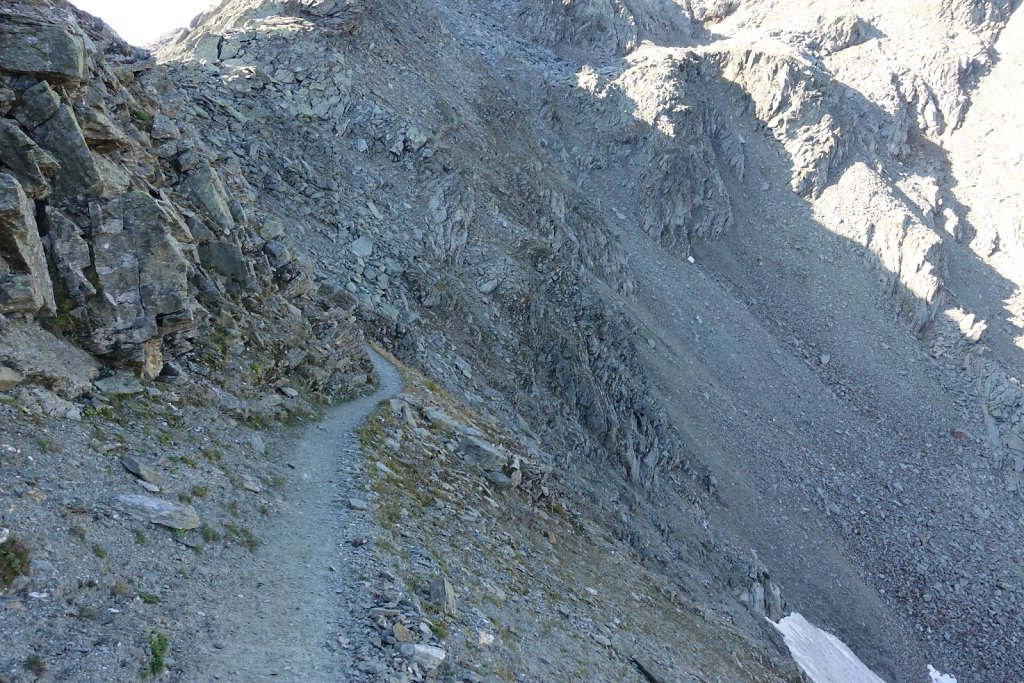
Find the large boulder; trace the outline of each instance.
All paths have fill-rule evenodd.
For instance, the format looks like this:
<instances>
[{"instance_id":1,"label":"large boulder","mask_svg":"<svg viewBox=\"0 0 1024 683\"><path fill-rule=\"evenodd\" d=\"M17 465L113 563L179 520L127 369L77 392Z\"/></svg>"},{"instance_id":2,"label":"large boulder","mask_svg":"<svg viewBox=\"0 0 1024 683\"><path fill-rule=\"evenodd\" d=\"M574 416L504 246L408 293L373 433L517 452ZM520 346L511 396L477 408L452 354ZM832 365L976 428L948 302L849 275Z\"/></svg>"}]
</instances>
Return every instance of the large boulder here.
<instances>
[{"instance_id":1,"label":"large boulder","mask_svg":"<svg viewBox=\"0 0 1024 683\"><path fill-rule=\"evenodd\" d=\"M170 233L172 219L161 204L144 192L129 192L109 203L104 210L95 212L98 221L92 226L93 264L101 295L88 299L90 323L88 349L103 354L129 349L157 336L179 330L191 324L196 304L188 289L188 275L193 269ZM78 274L72 267L70 278L82 285Z\"/></svg>"},{"instance_id":2,"label":"large boulder","mask_svg":"<svg viewBox=\"0 0 1024 683\"><path fill-rule=\"evenodd\" d=\"M28 130L33 129L51 118L58 110L61 102L59 97L47 81L41 81L22 94L20 103L14 113L15 118Z\"/></svg>"},{"instance_id":3,"label":"large boulder","mask_svg":"<svg viewBox=\"0 0 1024 683\"><path fill-rule=\"evenodd\" d=\"M52 286L34 214L34 208L16 178L0 172L0 313L22 312L35 313L42 309L49 312L55 311Z\"/></svg>"},{"instance_id":4,"label":"large boulder","mask_svg":"<svg viewBox=\"0 0 1024 683\"><path fill-rule=\"evenodd\" d=\"M56 176L55 189L58 195L63 198L70 198L79 195L89 196L96 194L101 185L101 176L92 153L87 144L82 131L72 110L68 105L61 105L53 116L32 131L33 138L59 161L60 169Z\"/></svg>"},{"instance_id":5,"label":"large boulder","mask_svg":"<svg viewBox=\"0 0 1024 683\"><path fill-rule=\"evenodd\" d=\"M229 208L227 197L219 177L208 163L204 162L199 164L182 183L182 189L198 210L215 223L222 231L231 232L235 227L235 223Z\"/></svg>"},{"instance_id":6,"label":"large boulder","mask_svg":"<svg viewBox=\"0 0 1024 683\"><path fill-rule=\"evenodd\" d=\"M39 25L32 23L17 23L17 18L0 15L4 17L0 22L0 71L35 75L59 81L80 82L84 76L85 53L83 40L56 26Z\"/></svg>"},{"instance_id":7,"label":"large boulder","mask_svg":"<svg viewBox=\"0 0 1024 683\"><path fill-rule=\"evenodd\" d=\"M92 388L91 381L98 375L99 365L91 356L72 344L51 334L28 322L9 318L0 320L0 366L11 368L26 380L43 385L65 398L73 398Z\"/></svg>"},{"instance_id":8,"label":"large boulder","mask_svg":"<svg viewBox=\"0 0 1024 683\"><path fill-rule=\"evenodd\" d=\"M40 147L12 121L8 119L0 119L0 163L18 180L27 196L33 199L45 199L51 192L50 179L60 167L56 159Z\"/></svg>"}]
</instances>

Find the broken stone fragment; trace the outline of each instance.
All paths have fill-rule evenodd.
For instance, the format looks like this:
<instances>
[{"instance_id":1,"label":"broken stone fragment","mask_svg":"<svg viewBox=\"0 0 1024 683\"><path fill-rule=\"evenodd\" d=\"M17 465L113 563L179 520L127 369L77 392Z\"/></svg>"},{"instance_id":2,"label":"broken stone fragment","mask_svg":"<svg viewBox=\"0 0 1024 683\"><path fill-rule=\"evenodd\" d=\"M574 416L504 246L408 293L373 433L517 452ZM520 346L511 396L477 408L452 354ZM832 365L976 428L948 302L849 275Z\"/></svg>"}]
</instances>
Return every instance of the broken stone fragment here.
<instances>
[{"instance_id":1,"label":"broken stone fragment","mask_svg":"<svg viewBox=\"0 0 1024 683\"><path fill-rule=\"evenodd\" d=\"M163 142L171 140L177 140L180 136L180 132L176 124L170 118L163 114L155 114L153 118L150 133L153 140Z\"/></svg>"},{"instance_id":2,"label":"broken stone fragment","mask_svg":"<svg viewBox=\"0 0 1024 683\"><path fill-rule=\"evenodd\" d=\"M114 506L125 513L141 518L151 523L169 527L173 529L188 530L200 527L200 519L194 508L190 505L177 504L149 496L138 494L119 495L114 502Z\"/></svg>"},{"instance_id":3,"label":"broken stone fragment","mask_svg":"<svg viewBox=\"0 0 1024 683\"><path fill-rule=\"evenodd\" d=\"M188 289L188 274L194 270L169 232L173 221L159 202L145 192L130 192L106 204L95 203L92 207L92 249L94 266L102 294L90 300L89 347L94 353L108 353L114 350L138 350L140 344L152 338L190 327L197 304Z\"/></svg>"},{"instance_id":4,"label":"broken stone fragment","mask_svg":"<svg viewBox=\"0 0 1024 683\"><path fill-rule=\"evenodd\" d=\"M82 80L85 64L84 41L55 26L20 24L6 21L0 27L0 70L14 73L35 75L50 79L76 82Z\"/></svg>"},{"instance_id":5,"label":"broken stone fragment","mask_svg":"<svg viewBox=\"0 0 1024 683\"><path fill-rule=\"evenodd\" d=\"M428 142L428 136L416 126L410 126L406 133L406 140L409 147L412 151L418 151Z\"/></svg>"},{"instance_id":6,"label":"broken stone fragment","mask_svg":"<svg viewBox=\"0 0 1024 683\"><path fill-rule=\"evenodd\" d=\"M91 356L72 344L41 329L33 322L8 319L0 321L0 365L16 368L19 373L34 382L43 383L65 397L76 397L91 387L91 381L98 373L98 366Z\"/></svg>"},{"instance_id":7,"label":"broken stone fragment","mask_svg":"<svg viewBox=\"0 0 1024 683\"><path fill-rule=\"evenodd\" d=\"M228 282L229 291L237 292L246 290L253 286L254 278L250 264L237 244L227 241L212 241L199 247L198 253L203 267L226 278Z\"/></svg>"},{"instance_id":8,"label":"broken stone fragment","mask_svg":"<svg viewBox=\"0 0 1024 683\"><path fill-rule=\"evenodd\" d=\"M0 365L0 391L9 391L22 382L24 378L20 373L8 367Z\"/></svg>"},{"instance_id":9,"label":"broken stone fragment","mask_svg":"<svg viewBox=\"0 0 1024 683\"><path fill-rule=\"evenodd\" d=\"M68 294L79 305L84 305L88 297L96 294L96 290L92 283L85 277L84 272L91 264L89 245L81 235L81 229L63 214L51 206L46 206L47 235L45 241L50 263L54 265Z\"/></svg>"},{"instance_id":10,"label":"broken stone fragment","mask_svg":"<svg viewBox=\"0 0 1024 683\"><path fill-rule=\"evenodd\" d=\"M116 396L131 395L143 392L143 388L140 382L132 374L125 372L120 372L105 378L95 381L94 386L100 391L104 393Z\"/></svg>"},{"instance_id":11,"label":"broken stone fragment","mask_svg":"<svg viewBox=\"0 0 1024 683\"><path fill-rule=\"evenodd\" d=\"M59 161L60 169L55 178L55 192L62 197L69 198L78 195L96 195L101 185L101 176L74 113L68 105L61 105L52 117L33 131L33 138Z\"/></svg>"},{"instance_id":12,"label":"broken stone fragment","mask_svg":"<svg viewBox=\"0 0 1024 683\"><path fill-rule=\"evenodd\" d=\"M0 313L22 312L35 313L42 309L51 313L55 311L53 292L41 241L39 236L33 207L16 178L0 172Z\"/></svg>"},{"instance_id":13,"label":"broken stone fragment","mask_svg":"<svg viewBox=\"0 0 1024 683\"><path fill-rule=\"evenodd\" d=\"M121 459L121 463L126 470L144 481L152 484L161 485L164 483L164 478L153 469L135 457L130 455L124 455Z\"/></svg>"},{"instance_id":14,"label":"broken stone fragment","mask_svg":"<svg viewBox=\"0 0 1024 683\"><path fill-rule=\"evenodd\" d=\"M354 241L350 246L353 253L357 256L363 258L369 257L373 253L374 243L372 239L364 236Z\"/></svg>"},{"instance_id":15,"label":"broken stone fragment","mask_svg":"<svg viewBox=\"0 0 1024 683\"><path fill-rule=\"evenodd\" d=\"M445 615L453 617L457 616L455 591L449 580L443 576L437 576L431 583L429 589L429 594L431 599L441 610Z\"/></svg>"},{"instance_id":16,"label":"broken stone fragment","mask_svg":"<svg viewBox=\"0 0 1024 683\"><path fill-rule=\"evenodd\" d=\"M469 436L460 439L459 446L467 462L477 466L486 471L500 472L506 465L508 461L508 457L505 453L494 446L479 439Z\"/></svg>"},{"instance_id":17,"label":"broken stone fragment","mask_svg":"<svg viewBox=\"0 0 1024 683\"><path fill-rule=\"evenodd\" d=\"M34 142L12 121L0 118L0 161L21 184L27 196L33 199L45 199L51 192L50 180L59 168L59 162Z\"/></svg>"},{"instance_id":18,"label":"broken stone fragment","mask_svg":"<svg viewBox=\"0 0 1024 683\"><path fill-rule=\"evenodd\" d=\"M444 661L446 657L446 652L441 648L435 646L420 644L414 644L412 657L413 661L428 671L432 671L438 668Z\"/></svg>"},{"instance_id":19,"label":"broken stone fragment","mask_svg":"<svg viewBox=\"0 0 1024 683\"><path fill-rule=\"evenodd\" d=\"M34 86L25 91L21 97L21 102L15 110L14 116L27 130L31 130L50 119L57 111L60 105L60 99L47 81L41 81Z\"/></svg>"},{"instance_id":20,"label":"broken stone fragment","mask_svg":"<svg viewBox=\"0 0 1024 683\"><path fill-rule=\"evenodd\" d=\"M182 187L197 209L203 213L216 224L218 228L229 233L235 228L235 222L228 205L227 197L219 177L210 165L201 161L183 182Z\"/></svg>"}]
</instances>

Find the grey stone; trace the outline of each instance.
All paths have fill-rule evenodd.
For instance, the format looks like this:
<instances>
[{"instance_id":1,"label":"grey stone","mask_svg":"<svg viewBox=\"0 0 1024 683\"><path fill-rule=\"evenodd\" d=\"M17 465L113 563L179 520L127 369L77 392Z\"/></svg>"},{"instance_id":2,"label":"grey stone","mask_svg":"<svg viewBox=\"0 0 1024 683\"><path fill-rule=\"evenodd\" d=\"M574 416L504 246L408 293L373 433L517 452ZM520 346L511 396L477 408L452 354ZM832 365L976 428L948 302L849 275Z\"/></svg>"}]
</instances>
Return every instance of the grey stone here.
<instances>
[{"instance_id":1,"label":"grey stone","mask_svg":"<svg viewBox=\"0 0 1024 683\"><path fill-rule=\"evenodd\" d=\"M81 420L81 410L74 404L41 387L21 388L16 399L15 403L31 413L76 421Z\"/></svg>"},{"instance_id":2,"label":"grey stone","mask_svg":"<svg viewBox=\"0 0 1024 683\"><path fill-rule=\"evenodd\" d=\"M89 297L96 294L95 287L84 274L86 269L92 265L89 246L81 234L81 229L63 214L51 206L46 206L46 218L48 229L45 244L51 263L55 268L68 294L80 305L84 305Z\"/></svg>"},{"instance_id":3,"label":"grey stone","mask_svg":"<svg viewBox=\"0 0 1024 683\"><path fill-rule=\"evenodd\" d=\"M121 457L121 463L126 470L144 481L152 484L161 485L165 482L164 478L153 469L135 457L127 454Z\"/></svg>"},{"instance_id":4,"label":"grey stone","mask_svg":"<svg viewBox=\"0 0 1024 683\"><path fill-rule=\"evenodd\" d=\"M101 177L94 158L88 146L74 113L68 105L61 105L52 117L33 131L33 138L60 162L60 169L55 178L54 191L63 197L72 197L76 195L96 195L101 185Z\"/></svg>"},{"instance_id":5,"label":"grey stone","mask_svg":"<svg viewBox=\"0 0 1024 683\"><path fill-rule=\"evenodd\" d=\"M221 40L220 35L203 35L196 44L194 50L194 56L197 61L205 61L209 63L215 63L219 58L219 47Z\"/></svg>"},{"instance_id":6,"label":"grey stone","mask_svg":"<svg viewBox=\"0 0 1024 683\"><path fill-rule=\"evenodd\" d=\"M12 121L0 118L0 163L9 168L12 174L21 184L27 196L34 199L45 199L51 192L50 180L59 168L59 164L53 156L41 148Z\"/></svg>"},{"instance_id":7,"label":"grey stone","mask_svg":"<svg viewBox=\"0 0 1024 683\"><path fill-rule=\"evenodd\" d=\"M350 508L354 510L365 511L370 509L369 503L365 500L354 498L350 498L348 502Z\"/></svg>"},{"instance_id":8,"label":"grey stone","mask_svg":"<svg viewBox=\"0 0 1024 683\"><path fill-rule=\"evenodd\" d=\"M236 291L241 291L252 287L254 278L248 261L237 244L226 241L215 241L199 246L199 256L202 263L205 268L225 277L229 283L229 290Z\"/></svg>"},{"instance_id":9,"label":"grey stone","mask_svg":"<svg viewBox=\"0 0 1024 683\"><path fill-rule=\"evenodd\" d=\"M19 24L6 20L0 27L0 71L35 75L56 80L79 81L83 78L85 64L84 43L81 39L56 26L48 25Z\"/></svg>"},{"instance_id":10,"label":"grey stone","mask_svg":"<svg viewBox=\"0 0 1024 683\"><path fill-rule=\"evenodd\" d=\"M36 574L50 575L56 573L56 567L53 563L43 559L37 559L33 558L30 562L31 571Z\"/></svg>"},{"instance_id":11,"label":"grey stone","mask_svg":"<svg viewBox=\"0 0 1024 683\"><path fill-rule=\"evenodd\" d=\"M508 461L508 455L491 444L471 436L464 436L459 443L459 447L465 457L466 461L487 471L501 471L506 465Z\"/></svg>"},{"instance_id":12,"label":"grey stone","mask_svg":"<svg viewBox=\"0 0 1024 683\"><path fill-rule=\"evenodd\" d=\"M226 40L221 43L219 50L219 58L222 60L227 60L235 58L241 50L242 46L240 42L236 40Z\"/></svg>"},{"instance_id":13,"label":"grey stone","mask_svg":"<svg viewBox=\"0 0 1024 683\"><path fill-rule=\"evenodd\" d=\"M372 239L364 236L352 242L350 246L352 252L357 256L364 258L368 257L373 253L374 243Z\"/></svg>"},{"instance_id":14,"label":"grey stone","mask_svg":"<svg viewBox=\"0 0 1024 683\"><path fill-rule=\"evenodd\" d=\"M57 111L61 103L59 97L47 81L41 81L22 94L20 103L13 115L28 131L35 128L51 118Z\"/></svg>"},{"instance_id":15,"label":"grey stone","mask_svg":"<svg viewBox=\"0 0 1024 683\"><path fill-rule=\"evenodd\" d=\"M16 99L15 93L9 88L0 85L0 116L6 116L9 112Z\"/></svg>"},{"instance_id":16,"label":"grey stone","mask_svg":"<svg viewBox=\"0 0 1024 683\"><path fill-rule=\"evenodd\" d=\"M15 178L0 172L0 313L21 312L34 313L41 310L52 312L56 310L50 278L35 218L34 207Z\"/></svg>"},{"instance_id":17,"label":"grey stone","mask_svg":"<svg viewBox=\"0 0 1024 683\"><path fill-rule=\"evenodd\" d=\"M509 489L515 487L515 483L512 478L499 471L487 471L485 474L486 479L499 489Z\"/></svg>"},{"instance_id":18,"label":"grey stone","mask_svg":"<svg viewBox=\"0 0 1024 683\"><path fill-rule=\"evenodd\" d=\"M428 141L428 135L415 126L410 126L406 133L407 144L412 151L419 151Z\"/></svg>"},{"instance_id":19,"label":"grey stone","mask_svg":"<svg viewBox=\"0 0 1024 683\"><path fill-rule=\"evenodd\" d=\"M434 407L428 407L423 410L424 416L430 424L444 432L451 435L460 434L477 437L481 436L481 432L477 429L459 422L453 419L442 410Z\"/></svg>"},{"instance_id":20,"label":"grey stone","mask_svg":"<svg viewBox=\"0 0 1024 683\"><path fill-rule=\"evenodd\" d=\"M164 142L179 139L180 132L177 126L170 118L163 114L157 113L153 118L150 131L150 135L154 141Z\"/></svg>"},{"instance_id":21,"label":"grey stone","mask_svg":"<svg viewBox=\"0 0 1024 683\"><path fill-rule=\"evenodd\" d=\"M178 504L157 498L139 494L129 494L119 496L115 499L114 506L126 513L143 519L151 523L169 527L174 529L187 530L198 528L200 524L199 516L191 505Z\"/></svg>"},{"instance_id":22,"label":"grey stone","mask_svg":"<svg viewBox=\"0 0 1024 683\"><path fill-rule=\"evenodd\" d=\"M444 661L446 657L446 652L442 648L434 646L422 644L413 644L413 651L412 660L428 671L432 671L438 668Z\"/></svg>"},{"instance_id":23,"label":"grey stone","mask_svg":"<svg viewBox=\"0 0 1024 683\"><path fill-rule=\"evenodd\" d=\"M231 232L235 227L235 222L228 205L227 197L220 179L218 175L208 163L200 162L182 183L182 189L191 200L197 209L203 213L217 225L222 231Z\"/></svg>"},{"instance_id":24,"label":"grey stone","mask_svg":"<svg viewBox=\"0 0 1024 683\"><path fill-rule=\"evenodd\" d=\"M0 391L9 391L25 380L24 376L12 369L8 367L0 365Z\"/></svg>"},{"instance_id":25,"label":"grey stone","mask_svg":"<svg viewBox=\"0 0 1024 683\"><path fill-rule=\"evenodd\" d=\"M65 397L75 397L91 388L91 380L98 375L98 365L91 356L72 344L51 334L28 322L8 319L0 321L0 364L15 368L26 378L43 383Z\"/></svg>"},{"instance_id":26,"label":"grey stone","mask_svg":"<svg viewBox=\"0 0 1024 683\"><path fill-rule=\"evenodd\" d=\"M193 314L196 304L188 289L188 275L193 269L170 233L172 222L164 207L146 192L130 192L111 201L104 211L95 205L92 244L94 265L103 295L94 297L90 304L91 313L88 348L97 353L108 353L116 349L135 348L156 336L186 329L193 324Z\"/></svg>"},{"instance_id":27,"label":"grey stone","mask_svg":"<svg viewBox=\"0 0 1024 683\"><path fill-rule=\"evenodd\" d=\"M431 599L445 615L453 617L457 616L456 599L454 588L448 579L443 576L438 576L434 578L429 587L429 594Z\"/></svg>"},{"instance_id":28,"label":"grey stone","mask_svg":"<svg viewBox=\"0 0 1024 683\"><path fill-rule=\"evenodd\" d=\"M377 674L381 674L386 670L386 666L381 662L373 660L359 662L356 666L358 670L364 673Z\"/></svg>"},{"instance_id":29,"label":"grey stone","mask_svg":"<svg viewBox=\"0 0 1024 683\"><path fill-rule=\"evenodd\" d=\"M126 372L120 372L105 378L94 381L94 386L103 393L118 396L130 395L142 393L144 389L138 379L131 374Z\"/></svg>"}]
</instances>

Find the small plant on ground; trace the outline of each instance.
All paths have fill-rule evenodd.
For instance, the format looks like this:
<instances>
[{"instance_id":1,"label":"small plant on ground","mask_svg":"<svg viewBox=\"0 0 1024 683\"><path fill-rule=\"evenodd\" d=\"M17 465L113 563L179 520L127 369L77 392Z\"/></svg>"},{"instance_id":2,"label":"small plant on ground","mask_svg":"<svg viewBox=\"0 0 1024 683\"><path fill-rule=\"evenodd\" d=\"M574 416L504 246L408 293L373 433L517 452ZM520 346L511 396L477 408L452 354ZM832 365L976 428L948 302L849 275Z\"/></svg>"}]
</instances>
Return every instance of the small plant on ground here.
<instances>
[{"instance_id":1,"label":"small plant on ground","mask_svg":"<svg viewBox=\"0 0 1024 683\"><path fill-rule=\"evenodd\" d=\"M145 592L139 592L138 597L144 602L148 604L159 604L160 600L156 594Z\"/></svg>"},{"instance_id":2,"label":"small plant on ground","mask_svg":"<svg viewBox=\"0 0 1024 683\"><path fill-rule=\"evenodd\" d=\"M211 542L219 540L221 538L221 534L213 526L206 522L204 522L201 529L201 533L202 537L205 542Z\"/></svg>"},{"instance_id":3,"label":"small plant on ground","mask_svg":"<svg viewBox=\"0 0 1024 683\"><path fill-rule=\"evenodd\" d=\"M164 668L165 656L169 646L167 636L159 631L153 631L150 636L149 644L150 648L150 660L148 672L154 676L160 673Z\"/></svg>"},{"instance_id":4,"label":"small plant on ground","mask_svg":"<svg viewBox=\"0 0 1024 683\"><path fill-rule=\"evenodd\" d=\"M255 535L249 528L237 526L228 522L225 526L225 530L228 536L234 538L239 544L247 549L251 552L255 552L261 544L260 540Z\"/></svg>"},{"instance_id":5,"label":"small plant on ground","mask_svg":"<svg viewBox=\"0 0 1024 683\"><path fill-rule=\"evenodd\" d=\"M11 535L7 540L0 545L0 585L9 586L18 575L27 574L29 567L29 551L27 546L15 536Z\"/></svg>"},{"instance_id":6,"label":"small plant on ground","mask_svg":"<svg viewBox=\"0 0 1024 683\"><path fill-rule=\"evenodd\" d=\"M26 669L34 674L35 676L40 677L46 672L47 668L43 659L38 653L32 653L27 656L24 664Z\"/></svg>"}]
</instances>

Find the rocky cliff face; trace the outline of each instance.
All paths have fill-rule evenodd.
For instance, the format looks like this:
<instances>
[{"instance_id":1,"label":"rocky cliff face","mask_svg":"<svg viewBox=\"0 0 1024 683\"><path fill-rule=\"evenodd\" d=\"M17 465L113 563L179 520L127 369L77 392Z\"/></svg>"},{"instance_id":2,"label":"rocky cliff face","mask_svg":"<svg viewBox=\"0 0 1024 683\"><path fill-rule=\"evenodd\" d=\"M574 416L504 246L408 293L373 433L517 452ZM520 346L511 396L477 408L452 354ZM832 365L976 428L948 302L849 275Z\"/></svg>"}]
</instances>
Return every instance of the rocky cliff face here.
<instances>
[{"instance_id":1,"label":"rocky cliff face","mask_svg":"<svg viewBox=\"0 0 1024 683\"><path fill-rule=\"evenodd\" d=\"M684 590L712 594L750 614L779 616L786 586L888 677L914 681L922 651L969 671L979 661L1007 673L1021 662L1015 650L986 644L1001 626L1021 623L1009 610L1018 581L1003 540L956 565L961 542L977 528L966 503L929 526L926 511L982 495L981 515L1011 527L1024 454L1024 406L1013 370L1021 355L1021 243L1011 181L989 183L976 151L1000 102L1002 32L1017 17L1016 3L945 0L930 10L881 2L772 1L530 0L478 3L226 0L148 52L128 46L97 21L61 2L24 1L0 7L0 383L24 404L74 415L72 399L97 393L93 380L117 367L149 380L209 382L209 366L223 373L241 417L281 416L296 406L273 391L293 382L323 397L358 389L367 364L355 347L361 329L523 440L525 459L556 468L604 513L603 523ZM836 596L796 557L807 548L774 522L812 514L813 546L850 593ZM989 584L1001 586L994 608L983 597ZM749 504L761 519L735 513Z\"/></svg>"},{"instance_id":2,"label":"rocky cliff face","mask_svg":"<svg viewBox=\"0 0 1024 683\"><path fill-rule=\"evenodd\" d=\"M2 135L3 253L1 362L13 377L46 385L69 399L87 392L101 365L133 368L142 378L176 378L185 370L180 366L200 338L206 346L216 333L227 331L261 349L273 343L307 346L315 337L313 320L303 320L297 306L314 306L312 273L292 247L272 234L270 217L253 215L252 190L241 177L214 169L209 151L187 128L183 131L158 100L140 86L137 79L155 65L144 51L126 45L101 24L67 6L10 3L2 9L0 71L4 72ZM33 347L52 349L54 354L82 360L48 365L26 347L29 338ZM331 371L316 370L307 380L324 391L332 384ZM329 358L314 344L306 350L323 366ZM271 334L255 329L278 317Z\"/></svg>"}]
</instances>

